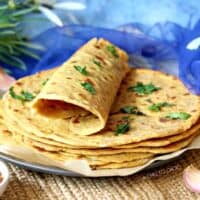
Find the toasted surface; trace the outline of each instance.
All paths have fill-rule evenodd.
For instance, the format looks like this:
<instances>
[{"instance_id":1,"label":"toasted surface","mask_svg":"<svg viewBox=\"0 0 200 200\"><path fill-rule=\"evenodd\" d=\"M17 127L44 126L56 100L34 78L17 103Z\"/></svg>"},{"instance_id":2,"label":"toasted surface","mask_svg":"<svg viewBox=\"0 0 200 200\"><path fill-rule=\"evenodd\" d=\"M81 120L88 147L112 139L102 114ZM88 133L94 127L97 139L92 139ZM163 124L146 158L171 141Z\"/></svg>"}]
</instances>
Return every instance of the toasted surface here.
<instances>
[{"instance_id":1,"label":"toasted surface","mask_svg":"<svg viewBox=\"0 0 200 200\"><path fill-rule=\"evenodd\" d=\"M33 101L33 107L41 114L48 116L50 115L58 120L64 118L69 118L69 130L81 135L89 135L97 132L104 128L113 102L121 82L128 70L128 57L126 53L109 42L103 39L95 39L97 38L91 40L83 46L68 60L55 71L52 76L47 82ZM113 55L108 49L109 46L115 54Z\"/></svg>"},{"instance_id":2,"label":"toasted surface","mask_svg":"<svg viewBox=\"0 0 200 200\"><path fill-rule=\"evenodd\" d=\"M110 115L105 129L93 135L87 136L75 134L69 130L69 120L64 118L57 120L53 117L47 117L43 115L36 115L30 108L32 102L22 102L11 97L8 92L3 98L3 105L9 123L14 123L23 130L24 134L32 133L38 137L50 139L73 146L91 147L95 148L106 147L111 147L125 144L138 142L154 138L160 138L179 134L188 129L198 120L200 111L199 107L200 103L200 97L190 94L180 81L172 76L168 76L159 72L149 70L137 69L132 69L131 72L122 85L120 89L112 110L114 114ZM36 95L41 91L41 83L52 75L53 71L46 71L17 81L13 87L15 92L19 93L23 90L28 91ZM128 92L126 89L137 82L152 83L161 88L160 90L156 91L151 94L142 96L137 95L133 92ZM171 107L165 107L159 112L152 112L147 109L150 103L145 100L149 98L155 103L165 101L175 104ZM123 134L116 135L115 130L117 125L123 118L128 116L130 119L130 127L129 131ZM163 117L170 112L185 112L191 115L189 119L183 120L179 119L177 120L167 119L163 120ZM131 105L129 104L139 107L137 108L146 115L138 115L122 113L120 110L124 105ZM173 94L173 99L171 98Z\"/></svg>"}]
</instances>

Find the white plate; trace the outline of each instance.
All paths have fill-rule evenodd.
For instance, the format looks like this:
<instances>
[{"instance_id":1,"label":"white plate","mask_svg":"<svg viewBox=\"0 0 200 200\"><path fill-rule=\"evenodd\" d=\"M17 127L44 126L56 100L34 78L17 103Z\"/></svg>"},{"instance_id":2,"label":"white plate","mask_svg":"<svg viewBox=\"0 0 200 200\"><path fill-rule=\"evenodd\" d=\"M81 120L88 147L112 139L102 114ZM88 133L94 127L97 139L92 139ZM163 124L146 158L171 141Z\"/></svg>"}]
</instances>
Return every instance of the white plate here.
<instances>
[{"instance_id":1,"label":"white plate","mask_svg":"<svg viewBox=\"0 0 200 200\"><path fill-rule=\"evenodd\" d=\"M3 178L2 182L0 182L0 196L2 195L6 188L8 184L9 178L9 171L7 165L2 161L0 161L0 172Z\"/></svg>"}]
</instances>

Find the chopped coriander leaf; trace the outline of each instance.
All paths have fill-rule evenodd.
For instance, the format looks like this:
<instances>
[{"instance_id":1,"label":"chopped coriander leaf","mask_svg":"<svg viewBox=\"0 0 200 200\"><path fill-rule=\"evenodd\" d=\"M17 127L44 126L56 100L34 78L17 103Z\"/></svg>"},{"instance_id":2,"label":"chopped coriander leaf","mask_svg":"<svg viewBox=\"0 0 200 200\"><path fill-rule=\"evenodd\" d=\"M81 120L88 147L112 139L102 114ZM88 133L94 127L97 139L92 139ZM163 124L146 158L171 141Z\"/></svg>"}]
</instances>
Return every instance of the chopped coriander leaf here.
<instances>
[{"instance_id":1,"label":"chopped coriander leaf","mask_svg":"<svg viewBox=\"0 0 200 200\"><path fill-rule=\"evenodd\" d=\"M123 113L133 114L140 115L144 115L144 113L140 112L137 107L133 106L126 106L120 109Z\"/></svg>"},{"instance_id":2,"label":"chopped coriander leaf","mask_svg":"<svg viewBox=\"0 0 200 200\"><path fill-rule=\"evenodd\" d=\"M21 94L24 98L25 100L26 101L31 101L36 97L34 95L26 91L22 91Z\"/></svg>"},{"instance_id":3,"label":"chopped coriander leaf","mask_svg":"<svg viewBox=\"0 0 200 200\"><path fill-rule=\"evenodd\" d=\"M83 87L89 92L93 95L97 92L96 91L92 85L92 84L88 82L83 82L85 83L81 83L82 88Z\"/></svg>"},{"instance_id":4,"label":"chopped coriander leaf","mask_svg":"<svg viewBox=\"0 0 200 200\"><path fill-rule=\"evenodd\" d=\"M108 44L107 49L114 57L118 58L119 56L116 49L113 45L109 45Z\"/></svg>"},{"instance_id":5,"label":"chopped coriander leaf","mask_svg":"<svg viewBox=\"0 0 200 200\"><path fill-rule=\"evenodd\" d=\"M46 85L46 84L49 80L49 78L48 78L42 82L42 86Z\"/></svg>"},{"instance_id":6,"label":"chopped coriander leaf","mask_svg":"<svg viewBox=\"0 0 200 200\"><path fill-rule=\"evenodd\" d=\"M140 82L139 81L136 85L132 86L131 85L128 89L128 91L134 92L140 95L143 95L150 94L156 91L162 89L159 87L157 87L152 84L153 83L145 84L144 84Z\"/></svg>"},{"instance_id":7,"label":"chopped coriander leaf","mask_svg":"<svg viewBox=\"0 0 200 200\"><path fill-rule=\"evenodd\" d=\"M101 64L98 60L93 59L93 63L97 65L98 67L102 67Z\"/></svg>"},{"instance_id":8,"label":"chopped coriander leaf","mask_svg":"<svg viewBox=\"0 0 200 200\"><path fill-rule=\"evenodd\" d=\"M165 116L166 118L176 120L177 119L186 120L191 117L191 115L187 113L183 112L171 112L173 113L169 113Z\"/></svg>"},{"instance_id":9,"label":"chopped coriander leaf","mask_svg":"<svg viewBox=\"0 0 200 200\"><path fill-rule=\"evenodd\" d=\"M82 74L84 75L88 75L88 70L87 72L85 65L84 67L76 65L73 67Z\"/></svg>"},{"instance_id":10,"label":"chopped coriander leaf","mask_svg":"<svg viewBox=\"0 0 200 200\"><path fill-rule=\"evenodd\" d=\"M127 132L128 130L129 132L130 127L129 122L124 122L122 123L117 125L115 132L115 135L123 134Z\"/></svg>"},{"instance_id":11,"label":"chopped coriander leaf","mask_svg":"<svg viewBox=\"0 0 200 200\"><path fill-rule=\"evenodd\" d=\"M174 106L174 104L165 102L161 102L163 103L158 103L150 105L148 108L149 110L154 111L156 112L161 111L162 107L169 107Z\"/></svg>"},{"instance_id":12,"label":"chopped coriander leaf","mask_svg":"<svg viewBox=\"0 0 200 200\"><path fill-rule=\"evenodd\" d=\"M34 95L26 91L21 91L20 95L18 95L14 92L14 88L12 86L9 90L9 93L12 98L17 99L23 101L31 101L36 97Z\"/></svg>"}]
</instances>

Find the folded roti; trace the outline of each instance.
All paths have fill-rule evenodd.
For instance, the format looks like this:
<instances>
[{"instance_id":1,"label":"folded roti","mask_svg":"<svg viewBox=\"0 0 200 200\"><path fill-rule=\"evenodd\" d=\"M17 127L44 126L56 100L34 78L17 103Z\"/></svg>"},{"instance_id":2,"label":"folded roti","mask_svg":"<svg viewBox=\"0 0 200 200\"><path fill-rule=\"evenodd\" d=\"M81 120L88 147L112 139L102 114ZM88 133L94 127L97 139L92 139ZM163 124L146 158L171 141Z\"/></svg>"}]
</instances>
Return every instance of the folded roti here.
<instances>
[{"instance_id":1,"label":"folded roti","mask_svg":"<svg viewBox=\"0 0 200 200\"><path fill-rule=\"evenodd\" d=\"M33 102L33 107L41 114L57 119L66 118L64 119L69 119L69 130L80 135L89 135L97 132L104 128L113 102L121 82L128 70L128 57L125 52L104 39L92 39L78 50L75 54L60 67L55 72L42 89Z\"/></svg>"}]
</instances>

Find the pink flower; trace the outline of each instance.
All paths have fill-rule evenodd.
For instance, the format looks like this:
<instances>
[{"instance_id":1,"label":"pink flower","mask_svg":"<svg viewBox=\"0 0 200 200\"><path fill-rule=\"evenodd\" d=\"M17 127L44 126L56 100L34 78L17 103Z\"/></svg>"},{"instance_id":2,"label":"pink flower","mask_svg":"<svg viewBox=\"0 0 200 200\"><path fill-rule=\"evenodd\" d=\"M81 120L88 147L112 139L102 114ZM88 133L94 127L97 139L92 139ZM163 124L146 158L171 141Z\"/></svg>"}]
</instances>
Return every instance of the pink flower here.
<instances>
[{"instance_id":1,"label":"pink flower","mask_svg":"<svg viewBox=\"0 0 200 200\"><path fill-rule=\"evenodd\" d=\"M0 91L4 91L8 90L11 85L15 82L15 79L4 72L4 70L0 68Z\"/></svg>"}]
</instances>

